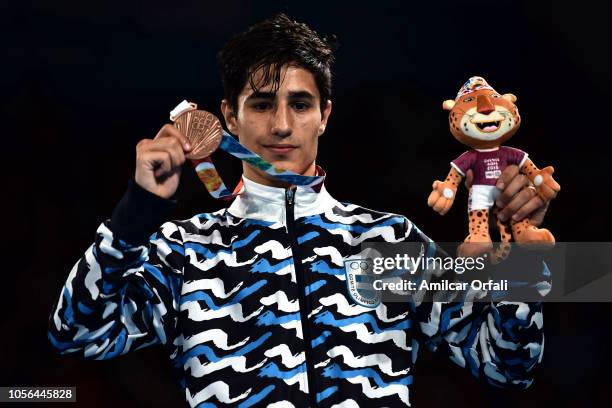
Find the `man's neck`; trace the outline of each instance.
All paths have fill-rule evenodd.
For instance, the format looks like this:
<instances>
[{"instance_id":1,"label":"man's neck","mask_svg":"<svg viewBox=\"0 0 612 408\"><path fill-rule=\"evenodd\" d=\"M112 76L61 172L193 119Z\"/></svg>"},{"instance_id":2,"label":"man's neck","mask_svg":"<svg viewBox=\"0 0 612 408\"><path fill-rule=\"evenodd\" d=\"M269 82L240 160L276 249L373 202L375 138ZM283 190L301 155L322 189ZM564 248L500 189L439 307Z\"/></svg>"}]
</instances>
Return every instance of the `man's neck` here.
<instances>
[{"instance_id":1,"label":"man's neck","mask_svg":"<svg viewBox=\"0 0 612 408\"><path fill-rule=\"evenodd\" d=\"M286 182L275 179L266 173L260 170L254 168L247 163L243 163L243 175L250 180L257 183L268 186L272 187L283 188L287 188L291 186L291 184ZM317 176L316 166L314 162L313 162L306 171L299 174L306 176Z\"/></svg>"}]
</instances>

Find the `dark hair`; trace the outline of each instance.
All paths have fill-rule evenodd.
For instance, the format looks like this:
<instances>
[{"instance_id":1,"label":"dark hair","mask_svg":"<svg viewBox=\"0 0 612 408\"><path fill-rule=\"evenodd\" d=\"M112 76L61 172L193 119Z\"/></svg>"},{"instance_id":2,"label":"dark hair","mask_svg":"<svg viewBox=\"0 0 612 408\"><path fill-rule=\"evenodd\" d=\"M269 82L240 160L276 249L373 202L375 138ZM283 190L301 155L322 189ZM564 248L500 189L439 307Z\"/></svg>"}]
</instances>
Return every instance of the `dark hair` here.
<instances>
[{"instance_id":1,"label":"dark hair","mask_svg":"<svg viewBox=\"0 0 612 408\"><path fill-rule=\"evenodd\" d=\"M286 64L295 65L310 71L313 75L321 97L321 111L326 106L327 100L331 98L331 66L334 60L333 51L337 46L335 35L329 38L321 37L313 30L305 24L294 21L284 14L280 13L251 27L245 32L236 36L226 43L218 55L224 90L224 97L228 102L235 113L237 112L238 96L248 81L250 85L255 91L271 83L273 92L277 92L281 81L280 74L282 66ZM253 79L254 73L261 69L263 74L261 80L256 84Z\"/></svg>"}]
</instances>

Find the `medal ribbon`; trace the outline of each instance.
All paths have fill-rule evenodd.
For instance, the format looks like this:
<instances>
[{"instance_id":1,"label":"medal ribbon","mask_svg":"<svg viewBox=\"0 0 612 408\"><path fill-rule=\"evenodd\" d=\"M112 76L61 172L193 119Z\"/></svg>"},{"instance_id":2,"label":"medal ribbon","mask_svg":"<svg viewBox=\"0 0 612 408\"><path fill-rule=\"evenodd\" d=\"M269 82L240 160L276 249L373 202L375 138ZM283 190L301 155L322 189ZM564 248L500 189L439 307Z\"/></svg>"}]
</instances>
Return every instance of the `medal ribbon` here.
<instances>
[{"instance_id":1,"label":"medal ribbon","mask_svg":"<svg viewBox=\"0 0 612 408\"><path fill-rule=\"evenodd\" d=\"M320 167L317 166L317 176L304 176L291 171L277 168L272 165L259 156L242 145L232 136L223 129L223 134L219 149L223 150L233 156L240 159L265 172L269 175L277 180L285 182L294 185L303 187L310 191L319 192L325 178L325 174ZM210 157L202 159L195 159L191 161L199 178L205 186L208 191L214 198L226 200L231 200L243 190L241 181L236 187L233 192L229 191L223 182Z\"/></svg>"}]
</instances>

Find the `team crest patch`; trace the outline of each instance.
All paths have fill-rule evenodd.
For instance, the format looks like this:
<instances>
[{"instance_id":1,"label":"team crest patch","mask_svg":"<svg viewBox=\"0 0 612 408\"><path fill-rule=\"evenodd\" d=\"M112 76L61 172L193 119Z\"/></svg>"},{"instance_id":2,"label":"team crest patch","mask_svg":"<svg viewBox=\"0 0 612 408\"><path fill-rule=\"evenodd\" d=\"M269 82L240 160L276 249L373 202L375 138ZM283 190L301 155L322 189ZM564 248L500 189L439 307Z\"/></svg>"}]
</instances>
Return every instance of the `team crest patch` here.
<instances>
[{"instance_id":1,"label":"team crest patch","mask_svg":"<svg viewBox=\"0 0 612 408\"><path fill-rule=\"evenodd\" d=\"M374 308L378 306L381 302L381 293L373 288L373 281L377 278L372 271L372 259L353 259L344 261L347 286L347 290L350 297L358 304L365 307Z\"/></svg>"}]
</instances>

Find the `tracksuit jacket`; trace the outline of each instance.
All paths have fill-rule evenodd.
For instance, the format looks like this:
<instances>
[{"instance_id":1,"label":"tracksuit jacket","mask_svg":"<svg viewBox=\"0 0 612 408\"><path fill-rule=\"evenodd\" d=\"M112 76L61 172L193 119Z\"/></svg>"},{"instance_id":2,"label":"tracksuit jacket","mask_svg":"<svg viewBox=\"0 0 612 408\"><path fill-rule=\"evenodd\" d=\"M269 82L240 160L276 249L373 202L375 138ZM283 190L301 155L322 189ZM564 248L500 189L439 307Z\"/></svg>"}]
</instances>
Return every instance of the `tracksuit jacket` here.
<instances>
[{"instance_id":1,"label":"tracksuit jacket","mask_svg":"<svg viewBox=\"0 0 612 408\"><path fill-rule=\"evenodd\" d=\"M50 319L48 339L62 353L104 360L152 345L162 345L178 373L187 403L193 407L397 407L410 405L409 392L419 348L438 350L475 376L502 387L525 388L532 384L534 367L541 361L544 341L542 303L500 302L382 302L373 308L356 303L348 288L344 261L359 255L362 244L377 242L421 242L428 247L435 244L404 216L376 211L335 200L323 186L318 193L300 187L287 189L261 185L243 177L244 189L228 208L195 216L187 220L166 222L176 204L147 192L132 181L110 219L100 225L94 241L69 274ZM529 273L541 275L541 262Z\"/></svg>"}]
</instances>

